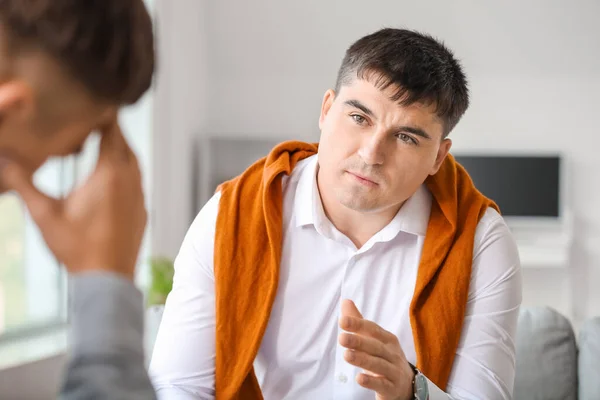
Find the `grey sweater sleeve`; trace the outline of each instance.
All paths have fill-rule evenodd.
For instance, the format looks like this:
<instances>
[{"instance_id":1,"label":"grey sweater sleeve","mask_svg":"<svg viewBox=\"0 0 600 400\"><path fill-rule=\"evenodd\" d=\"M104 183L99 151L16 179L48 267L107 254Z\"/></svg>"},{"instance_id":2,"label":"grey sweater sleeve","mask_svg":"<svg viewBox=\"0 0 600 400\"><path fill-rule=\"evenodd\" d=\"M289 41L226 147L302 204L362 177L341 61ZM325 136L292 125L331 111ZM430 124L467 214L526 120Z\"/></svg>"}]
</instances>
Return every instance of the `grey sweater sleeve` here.
<instances>
[{"instance_id":1,"label":"grey sweater sleeve","mask_svg":"<svg viewBox=\"0 0 600 400\"><path fill-rule=\"evenodd\" d=\"M155 399L156 397L145 367L143 334L144 330L143 311L143 299L141 294L132 283L116 275L108 273L88 273L72 277L71 306L71 335L72 349L65 379L60 398L65 400L84 399L103 399L120 400Z\"/></svg>"}]
</instances>

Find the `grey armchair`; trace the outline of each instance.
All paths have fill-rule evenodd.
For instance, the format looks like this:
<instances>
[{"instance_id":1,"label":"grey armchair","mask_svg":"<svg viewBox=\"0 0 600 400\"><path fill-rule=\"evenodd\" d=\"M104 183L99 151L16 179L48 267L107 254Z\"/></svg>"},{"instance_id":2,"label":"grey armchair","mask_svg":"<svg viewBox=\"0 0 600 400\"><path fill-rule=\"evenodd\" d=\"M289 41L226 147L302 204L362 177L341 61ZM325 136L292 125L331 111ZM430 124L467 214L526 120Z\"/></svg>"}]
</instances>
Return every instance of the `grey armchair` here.
<instances>
[{"instance_id":1,"label":"grey armchair","mask_svg":"<svg viewBox=\"0 0 600 400\"><path fill-rule=\"evenodd\" d=\"M582 326L578 342L569 321L555 310L545 307L521 310L519 321L517 339L517 363L514 396L514 400L600 400L600 318L591 319Z\"/></svg>"}]
</instances>

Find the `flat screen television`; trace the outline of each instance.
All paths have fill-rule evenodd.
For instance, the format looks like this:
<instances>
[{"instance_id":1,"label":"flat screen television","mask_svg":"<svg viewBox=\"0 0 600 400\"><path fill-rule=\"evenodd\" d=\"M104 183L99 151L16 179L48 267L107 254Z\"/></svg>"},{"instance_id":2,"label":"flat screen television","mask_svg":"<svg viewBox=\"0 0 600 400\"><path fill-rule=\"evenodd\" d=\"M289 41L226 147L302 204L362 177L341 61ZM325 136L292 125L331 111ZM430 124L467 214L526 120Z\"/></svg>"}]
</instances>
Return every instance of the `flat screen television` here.
<instances>
[{"instance_id":1,"label":"flat screen television","mask_svg":"<svg viewBox=\"0 0 600 400\"><path fill-rule=\"evenodd\" d=\"M552 219L561 218L561 161L560 156L522 155L455 155L456 160L467 170L479 191L496 202L500 208L503 215L509 217L542 217Z\"/></svg>"}]
</instances>

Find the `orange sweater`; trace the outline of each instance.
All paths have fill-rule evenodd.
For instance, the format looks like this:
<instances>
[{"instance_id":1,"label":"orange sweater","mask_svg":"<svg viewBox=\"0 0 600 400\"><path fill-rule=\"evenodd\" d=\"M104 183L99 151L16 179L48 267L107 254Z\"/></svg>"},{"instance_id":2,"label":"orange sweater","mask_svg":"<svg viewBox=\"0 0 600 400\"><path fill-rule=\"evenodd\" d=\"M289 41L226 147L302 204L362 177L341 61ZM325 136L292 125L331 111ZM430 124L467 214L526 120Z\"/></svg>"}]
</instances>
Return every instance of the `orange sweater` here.
<instances>
[{"instance_id":1,"label":"orange sweater","mask_svg":"<svg viewBox=\"0 0 600 400\"><path fill-rule=\"evenodd\" d=\"M252 367L266 328L277 291L282 242L282 175L289 175L298 161L317 153L317 145L298 142L286 142L275 147L267 157L259 160L238 177L220 186L221 196L216 226L214 261L216 300L216 358L215 387L217 399L238 399L247 400L262 399L262 394ZM488 207L498 207L476 190L468 173L449 155L437 173L425 182L433 197L431 213L417 276L416 286L410 309L410 318L417 358L417 367L440 388L445 389L452 368L464 318L470 279L475 229L480 219Z\"/></svg>"}]
</instances>

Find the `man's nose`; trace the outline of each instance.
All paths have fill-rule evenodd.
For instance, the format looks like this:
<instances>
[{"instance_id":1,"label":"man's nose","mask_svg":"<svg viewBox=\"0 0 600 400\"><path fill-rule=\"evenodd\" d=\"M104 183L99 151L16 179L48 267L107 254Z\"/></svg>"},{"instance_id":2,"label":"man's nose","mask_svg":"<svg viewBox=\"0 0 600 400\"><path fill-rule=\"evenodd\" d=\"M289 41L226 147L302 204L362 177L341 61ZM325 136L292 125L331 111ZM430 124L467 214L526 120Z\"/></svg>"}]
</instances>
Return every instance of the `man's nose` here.
<instances>
[{"instance_id":1,"label":"man's nose","mask_svg":"<svg viewBox=\"0 0 600 400\"><path fill-rule=\"evenodd\" d=\"M362 141L361 146L359 150L359 155L366 164L371 165L380 165L384 163L385 157L385 151L387 143L384 135L377 132L367 137Z\"/></svg>"}]
</instances>

